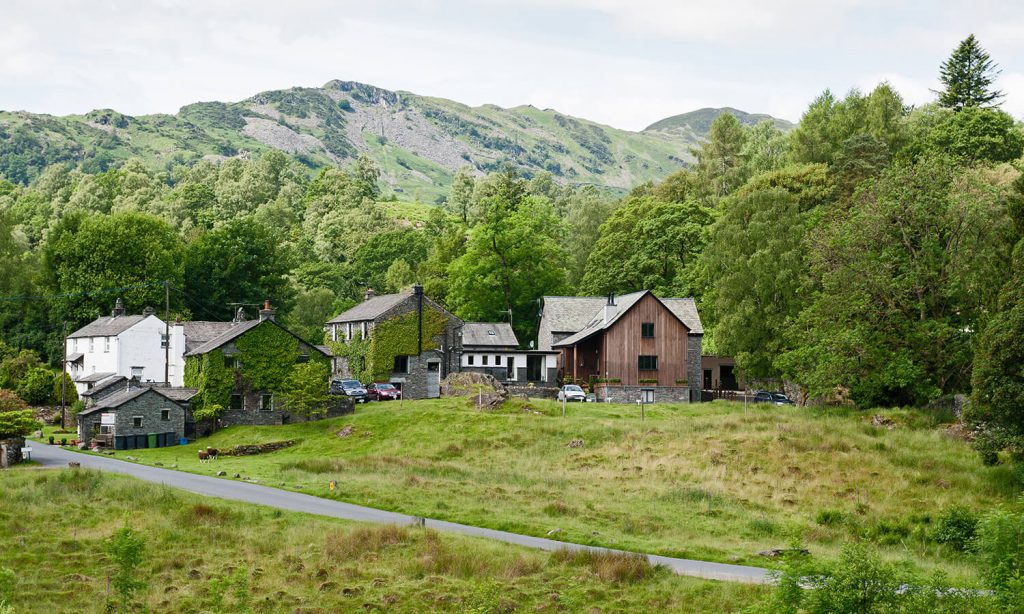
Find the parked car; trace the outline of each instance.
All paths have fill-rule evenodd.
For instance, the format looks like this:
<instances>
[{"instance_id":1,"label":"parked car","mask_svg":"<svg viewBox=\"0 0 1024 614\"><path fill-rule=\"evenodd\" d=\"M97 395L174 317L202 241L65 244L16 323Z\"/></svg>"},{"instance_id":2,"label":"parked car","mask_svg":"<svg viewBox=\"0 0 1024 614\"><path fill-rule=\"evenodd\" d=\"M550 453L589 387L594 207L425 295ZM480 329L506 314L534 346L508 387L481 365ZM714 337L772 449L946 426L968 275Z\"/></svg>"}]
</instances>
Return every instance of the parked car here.
<instances>
[{"instance_id":1,"label":"parked car","mask_svg":"<svg viewBox=\"0 0 1024 614\"><path fill-rule=\"evenodd\" d=\"M783 405L794 405L794 402L787 397L783 393L763 391L757 391L752 402L757 403L767 403L780 406Z\"/></svg>"},{"instance_id":2,"label":"parked car","mask_svg":"<svg viewBox=\"0 0 1024 614\"><path fill-rule=\"evenodd\" d=\"M368 392L358 380L332 380L329 390L330 394L343 395L350 397L355 403L366 403L369 399Z\"/></svg>"},{"instance_id":3,"label":"parked car","mask_svg":"<svg viewBox=\"0 0 1024 614\"><path fill-rule=\"evenodd\" d=\"M586 402L586 394L580 386L571 384L567 384L562 386L558 393L558 401L575 402L573 401Z\"/></svg>"},{"instance_id":4,"label":"parked car","mask_svg":"<svg viewBox=\"0 0 1024 614\"><path fill-rule=\"evenodd\" d=\"M401 398L401 391L391 383L372 383L367 388L367 393L370 400L375 401L398 400Z\"/></svg>"}]
</instances>

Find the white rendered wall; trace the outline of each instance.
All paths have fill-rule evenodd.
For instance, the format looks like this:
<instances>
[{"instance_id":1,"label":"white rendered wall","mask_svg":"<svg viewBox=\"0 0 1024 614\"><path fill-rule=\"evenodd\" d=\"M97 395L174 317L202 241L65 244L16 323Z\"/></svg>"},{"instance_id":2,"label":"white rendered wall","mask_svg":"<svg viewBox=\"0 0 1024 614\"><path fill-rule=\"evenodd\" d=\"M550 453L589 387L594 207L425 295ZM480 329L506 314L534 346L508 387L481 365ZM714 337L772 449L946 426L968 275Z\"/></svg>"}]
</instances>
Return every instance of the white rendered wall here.
<instances>
[{"instance_id":1,"label":"white rendered wall","mask_svg":"<svg viewBox=\"0 0 1024 614\"><path fill-rule=\"evenodd\" d=\"M161 336L165 331L165 325L163 321L155 316L148 316L134 326L120 334L117 339L117 374L127 377L132 376L132 367L143 367L143 371L140 381L164 382L165 349L161 347Z\"/></svg>"}]
</instances>

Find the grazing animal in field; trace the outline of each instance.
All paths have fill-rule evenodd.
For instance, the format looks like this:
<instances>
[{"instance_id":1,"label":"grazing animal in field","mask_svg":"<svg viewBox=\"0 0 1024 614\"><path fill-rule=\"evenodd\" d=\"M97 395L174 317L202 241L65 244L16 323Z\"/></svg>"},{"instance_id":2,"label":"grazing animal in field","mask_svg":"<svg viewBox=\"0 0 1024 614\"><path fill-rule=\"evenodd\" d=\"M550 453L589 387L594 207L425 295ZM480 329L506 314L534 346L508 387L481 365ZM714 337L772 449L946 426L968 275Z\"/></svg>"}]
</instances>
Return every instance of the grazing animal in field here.
<instances>
[{"instance_id":1,"label":"grazing animal in field","mask_svg":"<svg viewBox=\"0 0 1024 614\"><path fill-rule=\"evenodd\" d=\"M198 453L198 459L200 463L204 463L209 462L210 458L208 452L201 449Z\"/></svg>"},{"instance_id":2,"label":"grazing animal in field","mask_svg":"<svg viewBox=\"0 0 1024 614\"><path fill-rule=\"evenodd\" d=\"M219 458L219 453L218 449L207 447L206 451L209 457L209 459L214 461Z\"/></svg>"}]
</instances>

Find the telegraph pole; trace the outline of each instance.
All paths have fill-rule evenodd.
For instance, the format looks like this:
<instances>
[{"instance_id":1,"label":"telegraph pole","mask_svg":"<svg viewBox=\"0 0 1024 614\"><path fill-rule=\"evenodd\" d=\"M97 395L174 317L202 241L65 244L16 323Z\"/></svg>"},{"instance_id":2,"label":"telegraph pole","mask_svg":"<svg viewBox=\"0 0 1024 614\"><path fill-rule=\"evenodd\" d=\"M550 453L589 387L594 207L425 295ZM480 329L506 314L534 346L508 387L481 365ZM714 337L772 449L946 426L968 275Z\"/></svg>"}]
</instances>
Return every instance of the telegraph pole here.
<instances>
[{"instance_id":1,"label":"telegraph pole","mask_svg":"<svg viewBox=\"0 0 1024 614\"><path fill-rule=\"evenodd\" d=\"M164 341L165 351L165 385L170 388L169 375L170 341L169 320L169 281L164 280L165 294L165 337Z\"/></svg>"},{"instance_id":2,"label":"telegraph pole","mask_svg":"<svg viewBox=\"0 0 1024 614\"><path fill-rule=\"evenodd\" d=\"M65 421L66 392L67 366L67 321L63 321L62 341L63 349L63 355L61 375L61 431L66 429Z\"/></svg>"}]
</instances>

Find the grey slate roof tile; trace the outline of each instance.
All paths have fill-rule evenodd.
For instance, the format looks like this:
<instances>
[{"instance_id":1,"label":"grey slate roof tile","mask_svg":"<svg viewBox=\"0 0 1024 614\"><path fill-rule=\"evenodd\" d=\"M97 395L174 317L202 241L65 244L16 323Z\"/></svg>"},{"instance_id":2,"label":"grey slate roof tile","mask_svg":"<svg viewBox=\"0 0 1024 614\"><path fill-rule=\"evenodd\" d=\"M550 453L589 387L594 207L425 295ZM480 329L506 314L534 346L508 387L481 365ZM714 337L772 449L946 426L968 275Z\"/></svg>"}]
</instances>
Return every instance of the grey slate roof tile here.
<instances>
[{"instance_id":1,"label":"grey slate roof tile","mask_svg":"<svg viewBox=\"0 0 1024 614\"><path fill-rule=\"evenodd\" d=\"M104 336L115 336L137 324L149 316L139 315L124 315L115 317L109 316L102 316L90 323L70 334L67 338L78 338Z\"/></svg>"},{"instance_id":2,"label":"grey slate roof tile","mask_svg":"<svg viewBox=\"0 0 1024 614\"><path fill-rule=\"evenodd\" d=\"M510 324L505 322L490 323L486 322L466 322L463 326L463 347L479 346L488 347L506 347L515 348L519 345L518 340Z\"/></svg>"}]
</instances>

